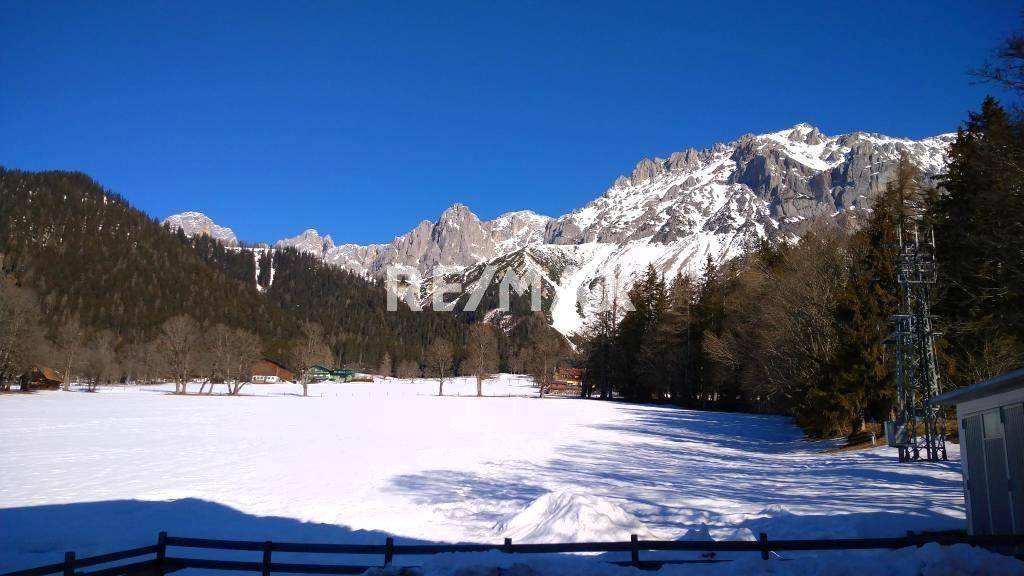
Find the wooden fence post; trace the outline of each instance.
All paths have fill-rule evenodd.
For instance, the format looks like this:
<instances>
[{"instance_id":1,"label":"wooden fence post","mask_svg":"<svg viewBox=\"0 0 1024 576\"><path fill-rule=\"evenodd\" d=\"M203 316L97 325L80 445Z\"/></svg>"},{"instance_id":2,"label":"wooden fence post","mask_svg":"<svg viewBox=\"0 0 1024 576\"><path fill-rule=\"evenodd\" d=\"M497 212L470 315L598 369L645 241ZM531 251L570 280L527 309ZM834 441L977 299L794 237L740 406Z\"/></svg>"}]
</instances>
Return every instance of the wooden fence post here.
<instances>
[{"instance_id":1,"label":"wooden fence post","mask_svg":"<svg viewBox=\"0 0 1024 576\"><path fill-rule=\"evenodd\" d=\"M74 576L75 572L75 563L76 555L74 551L69 551L65 553L64 560L64 565L63 572L64 576Z\"/></svg>"},{"instance_id":2,"label":"wooden fence post","mask_svg":"<svg viewBox=\"0 0 1024 576\"><path fill-rule=\"evenodd\" d=\"M636 534L632 534L630 538L631 548L631 563L635 566L639 564L639 552L638 537Z\"/></svg>"},{"instance_id":3,"label":"wooden fence post","mask_svg":"<svg viewBox=\"0 0 1024 576\"><path fill-rule=\"evenodd\" d=\"M384 566L389 566L393 563L394 549L394 542L393 537L389 536L386 539L385 548Z\"/></svg>"},{"instance_id":4,"label":"wooden fence post","mask_svg":"<svg viewBox=\"0 0 1024 576\"><path fill-rule=\"evenodd\" d=\"M766 532L761 532L759 535L759 541L761 549L761 556L762 560L768 560L770 555L770 551L768 543L768 538Z\"/></svg>"},{"instance_id":5,"label":"wooden fence post","mask_svg":"<svg viewBox=\"0 0 1024 576\"><path fill-rule=\"evenodd\" d=\"M266 541L263 543L262 558L262 576L269 576L271 572L271 565L272 541Z\"/></svg>"},{"instance_id":6,"label":"wooden fence post","mask_svg":"<svg viewBox=\"0 0 1024 576\"><path fill-rule=\"evenodd\" d=\"M158 535L156 558L157 564L156 571L159 576L163 576L165 572L166 546L167 532L162 530Z\"/></svg>"}]
</instances>

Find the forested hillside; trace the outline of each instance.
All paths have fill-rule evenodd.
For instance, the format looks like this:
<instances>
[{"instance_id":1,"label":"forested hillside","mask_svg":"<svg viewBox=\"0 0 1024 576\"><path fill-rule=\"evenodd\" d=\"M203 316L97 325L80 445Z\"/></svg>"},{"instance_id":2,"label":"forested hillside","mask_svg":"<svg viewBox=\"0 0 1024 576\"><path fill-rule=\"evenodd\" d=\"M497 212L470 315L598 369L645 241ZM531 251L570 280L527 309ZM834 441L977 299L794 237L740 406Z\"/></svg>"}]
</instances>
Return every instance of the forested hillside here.
<instances>
[{"instance_id":1,"label":"forested hillside","mask_svg":"<svg viewBox=\"0 0 1024 576\"><path fill-rule=\"evenodd\" d=\"M298 322L259 296L254 286L236 281L208 266L193 249L154 220L129 205L122 197L103 188L84 174L68 172L29 172L0 169L0 254L4 256L3 269L37 294L47 325L56 327L76 315L90 329L111 330L118 339L137 331L151 337L164 320L186 313L207 322L252 329L273 349L297 334Z\"/></svg>"},{"instance_id":2,"label":"forested hillside","mask_svg":"<svg viewBox=\"0 0 1024 576\"><path fill-rule=\"evenodd\" d=\"M375 368L386 353L396 361L419 361L427 344L437 337L463 342L466 329L459 317L437 313L413 313L403 304L396 313L386 313L384 287L290 250L262 255L261 292L256 283L257 260L250 249L229 248L205 235L188 238L161 225L85 175L71 172L30 172L0 169L0 256L8 287L38 303L38 323L50 342L37 343L34 361L61 356L61 333L72 324L80 348L87 349L98 339L109 349L103 354L123 372L137 343L150 342L163 334L165 322L176 317L190 317L201 329L222 326L255 334L259 339L261 353L291 364L299 361L298 353L311 325L316 325L328 350L317 351L320 361Z\"/></svg>"},{"instance_id":3,"label":"forested hillside","mask_svg":"<svg viewBox=\"0 0 1024 576\"><path fill-rule=\"evenodd\" d=\"M316 257L289 248L266 254L261 271L273 268L273 281L265 293L269 300L299 319L319 323L334 340L334 347L342 363L377 368L386 352L394 362L421 360L426 344L438 337L458 343L465 341L466 323L455 315L428 311L414 312L402 303L397 311L386 311L386 293L383 284L370 281L339 268L322 264Z\"/></svg>"},{"instance_id":4,"label":"forested hillside","mask_svg":"<svg viewBox=\"0 0 1024 576\"><path fill-rule=\"evenodd\" d=\"M899 296L895 267L899 228L907 234L935 232L938 255L938 285L932 299L942 337L939 343L941 385L946 389L967 385L1019 367L1024 354L1024 200L1024 120L989 97L979 113L972 113L951 147L949 173L941 178L941 188L931 187L912 164L904 160L867 218L852 235L821 221L796 243L767 244L719 269L709 259L700 278L662 278L652 267L629 293L635 312L612 307L595 320L581 342L588 383L601 395L619 394L636 401L664 400L690 407L788 413L813 436L834 436L859 432L866 422L881 422L889 417L895 395L892 355L884 347Z\"/></svg>"}]
</instances>

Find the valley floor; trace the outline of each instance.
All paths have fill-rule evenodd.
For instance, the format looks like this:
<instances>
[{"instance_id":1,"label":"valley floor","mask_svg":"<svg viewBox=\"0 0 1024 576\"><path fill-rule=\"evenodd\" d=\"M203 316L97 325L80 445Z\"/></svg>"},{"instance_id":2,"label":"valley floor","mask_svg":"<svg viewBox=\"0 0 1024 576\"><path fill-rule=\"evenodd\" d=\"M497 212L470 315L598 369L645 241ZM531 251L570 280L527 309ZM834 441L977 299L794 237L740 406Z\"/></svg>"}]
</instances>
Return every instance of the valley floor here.
<instances>
[{"instance_id":1,"label":"valley floor","mask_svg":"<svg viewBox=\"0 0 1024 576\"><path fill-rule=\"evenodd\" d=\"M169 396L167 387L109 388L98 393L54 392L0 396L0 528L0 572L61 560L64 549L84 555L152 543L160 529L178 535L258 540L382 543L384 533L420 541L498 541L507 535L517 542L627 540L632 533L655 538L706 537L747 540L763 530L772 538L899 536L908 531L963 528L964 507L956 445L948 463L899 464L890 448L825 454L831 443L806 441L788 418L555 398L538 400L528 381L506 375L485 383L485 398L477 398L470 378L446 383L446 394L465 395L439 397L433 380L311 385L308 399L297 385L250 385L241 397ZM985 552L941 550L933 558L963 558L966 568L998 560ZM440 574L460 563L440 558L429 560ZM922 551L901 551L907 559L912 565ZM581 573L595 572L593 560Z\"/></svg>"}]
</instances>

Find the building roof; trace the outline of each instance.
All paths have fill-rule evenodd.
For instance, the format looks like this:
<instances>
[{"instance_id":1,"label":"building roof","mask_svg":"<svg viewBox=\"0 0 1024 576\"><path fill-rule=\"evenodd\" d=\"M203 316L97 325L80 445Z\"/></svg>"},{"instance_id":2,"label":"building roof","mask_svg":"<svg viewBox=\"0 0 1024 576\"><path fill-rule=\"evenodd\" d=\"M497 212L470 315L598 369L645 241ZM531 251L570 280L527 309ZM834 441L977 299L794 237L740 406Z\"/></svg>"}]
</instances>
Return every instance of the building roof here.
<instances>
[{"instance_id":1,"label":"building roof","mask_svg":"<svg viewBox=\"0 0 1024 576\"><path fill-rule=\"evenodd\" d=\"M268 358L262 358L255 363L252 369L253 376L277 376L289 381L294 378L294 374L284 366L273 360Z\"/></svg>"},{"instance_id":2,"label":"building roof","mask_svg":"<svg viewBox=\"0 0 1024 576\"><path fill-rule=\"evenodd\" d=\"M976 384L953 390L932 398L929 403L936 405L952 405L1005 392L1024 388L1024 368L1015 370Z\"/></svg>"},{"instance_id":3,"label":"building roof","mask_svg":"<svg viewBox=\"0 0 1024 576\"><path fill-rule=\"evenodd\" d=\"M36 368L42 375L46 379L54 381L61 381L62 379L61 375L58 372L51 368L43 366L37 367Z\"/></svg>"}]
</instances>

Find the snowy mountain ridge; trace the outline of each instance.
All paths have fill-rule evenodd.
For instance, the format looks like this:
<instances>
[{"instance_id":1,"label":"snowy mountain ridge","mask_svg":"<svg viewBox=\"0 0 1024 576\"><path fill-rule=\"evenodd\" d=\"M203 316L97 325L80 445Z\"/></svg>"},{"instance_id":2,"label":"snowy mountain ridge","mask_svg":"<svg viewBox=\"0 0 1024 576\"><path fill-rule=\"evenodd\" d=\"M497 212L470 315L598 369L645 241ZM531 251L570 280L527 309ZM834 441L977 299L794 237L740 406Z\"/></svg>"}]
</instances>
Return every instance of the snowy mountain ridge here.
<instances>
[{"instance_id":1,"label":"snowy mountain ridge","mask_svg":"<svg viewBox=\"0 0 1024 576\"><path fill-rule=\"evenodd\" d=\"M162 222L174 230L180 230L188 237L204 234L222 242L227 245L233 246L238 244L238 240L232 229L220 226L207 216L201 212L190 211L172 215Z\"/></svg>"},{"instance_id":2,"label":"snowy mountain ridge","mask_svg":"<svg viewBox=\"0 0 1024 576\"><path fill-rule=\"evenodd\" d=\"M691 148L671 154L668 158L643 158L628 176L620 176L601 196L564 216L552 218L528 211L510 212L483 222L464 204L451 205L435 222L424 220L409 232L385 244L337 244L314 229L276 243L277 247L289 246L320 256L325 262L371 277L381 276L388 266L400 266L429 277L460 275L468 287L488 263L524 274L528 269L543 271L555 299L549 314L554 326L567 335L578 331L594 309L574 302L581 287L592 288L599 278L615 275L615 291L622 295L648 264L670 277L680 272L698 274L709 257L717 263L737 256L761 241L799 237L814 220L829 219L845 227L854 227L894 174L902 154L930 178L943 171L953 133L917 140L860 132L829 137L810 124L802 123L784 130L760 135L747 134L734 141L699 150ZM193 225L185 233L204 233L205 227ZM195 215L187 221L202 222Z\"/></svg>"}]
</instances>

